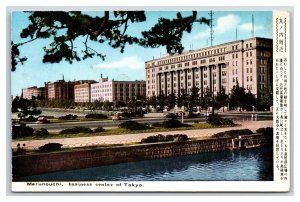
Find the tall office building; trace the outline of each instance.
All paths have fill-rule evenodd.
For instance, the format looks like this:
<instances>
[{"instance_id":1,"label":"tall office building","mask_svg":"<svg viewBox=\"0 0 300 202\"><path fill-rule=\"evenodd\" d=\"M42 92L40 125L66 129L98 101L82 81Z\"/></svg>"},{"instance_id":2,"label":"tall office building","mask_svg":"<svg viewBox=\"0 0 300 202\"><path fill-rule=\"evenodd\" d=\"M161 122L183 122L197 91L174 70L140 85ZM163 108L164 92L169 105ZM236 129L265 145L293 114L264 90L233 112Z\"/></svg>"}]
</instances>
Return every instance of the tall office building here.
<instances>
[{"instance_id":1,"label":"tall office building","mask_svg":"<svg viewBox=\"0 0 300 202\"><path fill-rule=\"evenodd\" d=\"M152 60L145 62L146 76L147 96L157 95L161 94L168 95L172 93L177 94L183 91L189 93L193 86L199 87L201 97L207 89L215 94L224 88L227 94L228 94L234 85L238 84L258 97L260 96L260 92L266 87L272 87L272 39L260 38L257 37L244 40L240 40L210 47L197 50L188 51L181 54L175 54Z\"/></svg>"}]
</instances>

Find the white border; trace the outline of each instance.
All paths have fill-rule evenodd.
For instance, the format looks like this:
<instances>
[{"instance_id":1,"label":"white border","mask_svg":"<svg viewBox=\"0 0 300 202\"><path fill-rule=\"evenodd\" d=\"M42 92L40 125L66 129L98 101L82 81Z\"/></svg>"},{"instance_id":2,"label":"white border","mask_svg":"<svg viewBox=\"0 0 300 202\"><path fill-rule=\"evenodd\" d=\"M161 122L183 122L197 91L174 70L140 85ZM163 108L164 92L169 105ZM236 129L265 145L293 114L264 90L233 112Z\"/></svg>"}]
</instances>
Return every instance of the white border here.
<instances>
[{"instance_id":1,"label":"white border","mask_svg":"<svg viewBox=\"0 0 300 202\"><path fill-rule=\"evenodd\" d=\"M258 0L232 0L220 1L216 0L204 1L196 1L190 0L180 1L160 1L136 0L126 1L116 4L111 1L101 2L90 0L79 0L70 2L57 0L47 1L42 1L38 2L34 0L19 1L17 0L12 0L8 1L0 1L1 10L0 15L0 24L3 30L6 26L6 6L13 6L94 6L109 6L113 5L124 6L164 6L188 6L241 6L242 10L245 5L249 8L257 6L294 6L294 19L300 19L299 1L295 0L287 0L283 1L279 0L268 0L264 1ZM293 170L300 170L298 159L294 159L294 153L299 154L299 147L296 146L300 141L297 135L291 139L292 155L292 185L290 193L275 193L271 194L265 193L261 194L255 193L249 193L245 194L241 193L231 194L218 193L208 194L193 194L188 199L190 201L199 201L198 196L201 196L201 200L215 200L235 201L272 200L272 202L285 200L292 201L299 201L299 194L294 191L294 186L298 187L300 181L294 179L299 179L299 172L293 172ZM1 201L13 201L17 200L28 201L35 201L48 200L44 198L45 194L35 194L37 197L26 197L33 194L15 194L10 192L10 184L8 174L10 174L10 150L7 146L7 139L5 135L1 135L2 144L0 150L2 154L6 154L6 167L1 166L2 181L1 186ZM294 68L291 73L292 93L291 106L294 107L291 112L292 118L291 133L296 135L299 130L299 125L294 125L294 119L299 121L299 114L300 110L299 105L294 105L299 99L299 91L294 91L294 86L300 86L299 79L295 79L297 75L300 75L300 68ZM164 198L163 200L181 201L186 199L185 197L192 194L176 194L154 194L159 196L154 198L152 193L152 197L148 198L149 194L139 194L133 198L132 194L122 195L118 197L114 197L114 199L125 201L140 200L145 200L150 199L151 201L160 199L164 196L168 195L168 198ZM1 95L9 95L9 79L7 76L11 72L2 67L6 67L7 53L5 54L0 54L2 66L0 69L1 80L0 90ZM55 194L63 200L78 201L86 200L85 195L81 196L72 192L72 194ZM113 196L116 194L96 194L90 193L89 201L99 201L98 195L102 195L101 200L113 200L108 196ZM2 98L0 107L3 115L6 110L6 119L10 110L6 105L7 103ZM299 46L294 46L293 44L300 44L300 39L296 37L292 43L291 50L299 54ZM7 124L2 115L1 120L1 130L2 134L6 134L8 128ZM299 36L299 21L292 26L292 32L295 36ZM6 44L7 40L5 31L0 33L2 44ZM292 58L292 66L300 66L299 61L299 57ZM9 197L13 195L23 195L24 197L20 198ZM255 196L255 198L251 197L240 197L243 196ZM283 198L277 196L288 196ZM222 199L217 197L222 195ZM294 111L299 113L294 114ZM294 146L294 141L297 144ZM123 197L125 196L132 196L130 197Z\"/></svg>"}]
</instances>

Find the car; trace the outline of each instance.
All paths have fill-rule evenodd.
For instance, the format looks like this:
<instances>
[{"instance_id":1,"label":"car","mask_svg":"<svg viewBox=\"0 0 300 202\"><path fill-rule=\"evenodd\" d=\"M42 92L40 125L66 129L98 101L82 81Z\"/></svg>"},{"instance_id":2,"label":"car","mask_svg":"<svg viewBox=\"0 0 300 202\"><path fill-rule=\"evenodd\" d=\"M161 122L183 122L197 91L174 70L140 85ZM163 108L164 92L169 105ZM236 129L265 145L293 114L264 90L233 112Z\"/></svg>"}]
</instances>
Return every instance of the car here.
<instances>
[{"instance_id":1,"label":"car","mask_svg":"<svg viewBox=\"0 0 300 202\"><path fill-rule=\"evenodd\" d=\"M38 124L45 124L50 122L46 119L48 118L43 117L39 117L37 121L35 122Z\"/></svg>"},{"instance_id":2,"label":"car","mask_svg":"<svg viewBox=\"0 0 300 202\"><path fill-rule=\"evenodd\" d=\"M123 119L122 118L122 117L118 115L114 115L116 116L112 116L112 120L114 121Z\"/></svg>"}]
</instances>

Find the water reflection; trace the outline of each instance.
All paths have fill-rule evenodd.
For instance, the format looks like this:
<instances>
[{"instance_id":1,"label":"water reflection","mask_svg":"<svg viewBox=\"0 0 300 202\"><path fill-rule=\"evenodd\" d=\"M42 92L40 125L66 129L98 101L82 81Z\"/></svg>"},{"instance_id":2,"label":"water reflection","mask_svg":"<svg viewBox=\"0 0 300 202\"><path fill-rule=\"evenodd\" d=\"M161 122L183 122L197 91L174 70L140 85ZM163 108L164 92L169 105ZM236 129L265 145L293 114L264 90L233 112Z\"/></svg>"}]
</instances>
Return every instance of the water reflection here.
<instances>
[{"instance_id":1,"label":"water reflection","mask_svg":"<svg viewBox=\"0 0 300 202\"><path fill-rule=\"evenodd\" d=\"M208 153L162 159L147 161L133 162L114 165L97 167L78 170L58 172L32 176L19 179L18 181L92 181L111 180L109 181L120 180L149 181L157 180L161 181L184 180L214 181L223 180L221 181L233 180L237 181L242 180L256 181L259 180L268 181L273 180L273 157L272 148L265 147L247 150L235 151L228 151Z\"/></svg>"}]
</instances>

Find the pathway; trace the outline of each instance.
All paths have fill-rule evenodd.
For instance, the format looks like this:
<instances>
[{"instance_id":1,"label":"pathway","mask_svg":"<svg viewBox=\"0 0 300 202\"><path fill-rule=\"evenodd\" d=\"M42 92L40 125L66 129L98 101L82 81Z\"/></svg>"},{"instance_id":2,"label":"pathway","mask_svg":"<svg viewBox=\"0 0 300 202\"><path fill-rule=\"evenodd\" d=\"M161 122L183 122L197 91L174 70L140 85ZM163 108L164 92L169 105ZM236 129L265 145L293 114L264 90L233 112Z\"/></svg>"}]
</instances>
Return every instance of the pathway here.
<instances>
[{"instance_id":1,"label":"pathway","mask_svg":"<svg viewBox=\"0 0 300 202\"><path fill-rule=\"evenodd\" d=\"M81 137L49 139L34 140L18 141L12 141L11 145L13 149L17 149L17 144L21 144L21 148L25 143L25 150L34 150L43 145L49 143L59 143L63 145L63 147L78 147L98 145L107 144L123 144L127 143L140 142L141 139L152 135L163 134L163 135L172 134L170 135L179 134L186 134L189 138L196 137L207 137L217 133L230 130L243 129L251 129L254 133L256 129L264 127L273 127L273 121L246 121L237 123L242 125L237 127L215 128L205 129L187 130L179 131L159 132L151 133L131 134L115 135L99 136Z\"/></svg>"}]
</instances>

